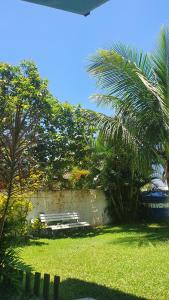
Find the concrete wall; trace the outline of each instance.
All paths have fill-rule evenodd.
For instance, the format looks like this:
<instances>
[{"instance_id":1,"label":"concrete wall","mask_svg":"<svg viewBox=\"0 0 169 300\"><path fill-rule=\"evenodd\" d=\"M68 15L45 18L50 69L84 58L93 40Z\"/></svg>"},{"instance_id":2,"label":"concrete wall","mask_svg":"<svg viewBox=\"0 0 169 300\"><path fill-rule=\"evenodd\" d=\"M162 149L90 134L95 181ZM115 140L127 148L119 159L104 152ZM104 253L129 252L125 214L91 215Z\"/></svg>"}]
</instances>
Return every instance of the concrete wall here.
<instances>
[{"instance_id":1,"label":"concrete wall","mask_svg":"<svg viewBox=\"0 0 169 300\"><path fill-rule=\"evenodd\" d=\"M88 222L92 225L96 226L97 225L103 225L109 223L109 219L106 212L107 202L105 198L104 192L100 190L61 190L63 191L47 192L39 192L31 196L31 201L33 205L33 209L31 213L30 213L28 217L29 219L39 217L39 213L43 212L47 213L58 212L78 212L80 216L80 220Z\"/></svg>"}]
</instances>

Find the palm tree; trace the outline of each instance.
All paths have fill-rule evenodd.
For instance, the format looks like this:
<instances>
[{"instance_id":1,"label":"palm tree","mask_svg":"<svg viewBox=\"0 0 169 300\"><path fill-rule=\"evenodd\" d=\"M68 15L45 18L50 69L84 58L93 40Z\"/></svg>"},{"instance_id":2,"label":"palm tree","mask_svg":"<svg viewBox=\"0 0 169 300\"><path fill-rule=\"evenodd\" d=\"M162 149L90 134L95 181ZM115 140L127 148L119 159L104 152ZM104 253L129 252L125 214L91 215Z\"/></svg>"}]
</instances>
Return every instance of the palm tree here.
<instances>
[{"instance_id":1,"label":"palm tree","mask_svg":"<svg viewBox=\"0 0 169 300\"><path fill-rule=\"evenodd\" d=\"M99 126L105 138L110 139L116 144L120 142L122 146L127 147L128 151L132 151L133 155L133 164L138 167L144 172L151 169L152 164L164 163L165 167L167 181L169 185L169 27L163 27L161 30L156 50L150 54L145 54L141 51L138 51L122 44L116 44L109 50L100 50L92 57L88 69L89 73L96 78L98 86L105 90L105 94L101 95L97 94L93 96L98 104L107 105L113 109L114 113L113 117L102 115L99 118Z\"/></svg>"}]
</instances>

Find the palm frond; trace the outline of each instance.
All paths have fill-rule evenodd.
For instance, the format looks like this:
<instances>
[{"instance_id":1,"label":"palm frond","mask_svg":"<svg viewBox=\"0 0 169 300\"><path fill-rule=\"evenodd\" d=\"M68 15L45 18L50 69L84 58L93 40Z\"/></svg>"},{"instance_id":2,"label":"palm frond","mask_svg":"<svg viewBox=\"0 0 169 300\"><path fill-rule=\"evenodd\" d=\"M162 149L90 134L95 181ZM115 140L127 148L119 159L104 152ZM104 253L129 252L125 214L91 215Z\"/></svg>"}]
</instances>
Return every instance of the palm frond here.
<instances>
[{"instance_id":1,"label":"palm frond","mask_svg":"<svg viewBox=\"0 0 169 300\"><path fill-rule=\"evenodd\" d=\"M149 110L152 105L152 95L140 78L138 74L143 74L141 69L138 68L134 63L117 53L113 50L100 50L98 54L91 59L91 64L88 69L89 73L95 77L97 81L98 86L107 91L108 95L113 96L119 99L119 109L124 106L125 103L128 102L128 106L133 110L138 111L138 109L144 108L145 110ZM148 102L147 99L151 99Z\"/></svg>"},{"instance_id":2,"label":"palm frond","mask_svg":"<svg viewBox=\"0 0 169 300\"><path fill-rule=\"evenodd\" d=\"M117 44L114 44L112 48L115 52L122 56L126 61L129 61L135 65L149 80L154 81L155 79L155 75L152 66L151 56L146 53L142 52L144 51L139 51L123 44L121 43Z\"/></svg>"},{"instance_id":3,"label":"palm frond","mask_svg":"<svg viewBox=\"0 0 169 300\"><path fill-rule=\"evenodd\" d=\"M99 126L101 136L103 136L105 141L109 142L112 141L113 145L117 150L123 148L131 154L133 158L133 168L138 169L142 172L146 174L147 170L150 170L152 161L156 161L158 160L157 156L157 152L155 148L151 144L151 147L145 143L140 139L140 135L138 134L138 130L131 126L131 127L126 126L121 118L116 116L114 118L103 115L99 115L98 118L98 128Z\"/></svg>"},{"instance_id":4,"label":"palm frond","mask_svg":"<svg viewBox=\"0 0 169 300\"><path fill-rule=\"evenodd\" d=\"M113 109L117 109L119 106L121 101L122 100L112 95L105 95L99 94L95 94L91 96L90 95L90 99L94 102L99 106L105 106L109 107Z\"/></svg>"},{"instance_id":5,"label":"palm frond","mask_svg":"<svg viewBox=\"0 0 169 300\"><path fill-rule=\"evenodd\" d=\"M164 140L169 144L169 29L164 28L161 34L160 46L154 55L145 54L122 44L116 44L109 50L99 50L97 54L92 57L88 69L89 73L96 78L97 85L107 92L103 95L98 95L92 96L99 105L106 105L115 110L115 117L99 116L98 124L102 133L106 139L110 139L119 145L119 141L134 153L137 160L144 165L150 166L153 162L158 161L158 148L164 146Z\"/></svg>"},{"instance_id":6,"label":"palm frond","mask_svg":"<svg viewBox=\"0 0 169 300\"><path fill-rule=\"evenodd\" d=\"M161 30L160 37L159 36L158 46L156 50L152 56L152 58L154 65L154 70L158 84L158 88L163 94L164 102L165 100L168 107L169 105L169 28L164 26Z\"/></svg>"},{"instance_id":7,"label":"palm frond","mask_svg":"<svg viewBox=\"0 0 169 300\"><path fill-rule=\"evenodd\" d=\"M144 74L146 74L142 70L145 65L146 58L144 58L144 64L142 63L142 59L132 53L130 49L127 57L127 47L125 50L125 57L123 57L118 53L113 50L103 50L98 53L98 55L94 56L93 61L89 68L89 72L97 78L99 86L109 91L107 95L96 95L96 102L103 105L104 103L115 110L115 114L121 117L126 127L133 126L140 127L142 130L150 132L150 124L152 121L151 128L161 123L165 124L165 128L167 128L166 121L168 118L168 111L161 96L158 92L155 86L155 83L150 81ZM128 59L134 57L134 63ZM137 68L140 62L141 69ZM121 52L124 52L124 48L122 48ZM148 78L152 79L152 75ZM137 66L135 62L135 61L137 61Z\"/></svg>"}]
</instances>

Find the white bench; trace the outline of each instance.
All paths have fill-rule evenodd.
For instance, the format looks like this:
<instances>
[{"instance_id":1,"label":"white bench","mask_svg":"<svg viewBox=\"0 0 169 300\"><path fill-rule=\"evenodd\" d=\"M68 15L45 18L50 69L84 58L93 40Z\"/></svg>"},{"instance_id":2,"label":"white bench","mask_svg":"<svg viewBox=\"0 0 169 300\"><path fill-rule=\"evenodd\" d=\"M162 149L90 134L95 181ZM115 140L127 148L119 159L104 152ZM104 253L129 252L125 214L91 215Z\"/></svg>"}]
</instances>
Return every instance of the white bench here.
<instances>
[{"instance_id":1,"label":"white bench","mask_svg":"<svg viewBox=\"0 0 169 300\"><path fill-rule=\"evenodd\" d=\"M65 213L42 213L40 214L40 218L41 222L45 224L47 228L51 228L52 230L65 229L73 228L88 227L90 226L90 224L86 222L81 222L79 221L80 217L78 213L76 212L69 212ZM61 222L61 224L52 225L53 222L57 223Z\"/></svg>"}]
</instances>

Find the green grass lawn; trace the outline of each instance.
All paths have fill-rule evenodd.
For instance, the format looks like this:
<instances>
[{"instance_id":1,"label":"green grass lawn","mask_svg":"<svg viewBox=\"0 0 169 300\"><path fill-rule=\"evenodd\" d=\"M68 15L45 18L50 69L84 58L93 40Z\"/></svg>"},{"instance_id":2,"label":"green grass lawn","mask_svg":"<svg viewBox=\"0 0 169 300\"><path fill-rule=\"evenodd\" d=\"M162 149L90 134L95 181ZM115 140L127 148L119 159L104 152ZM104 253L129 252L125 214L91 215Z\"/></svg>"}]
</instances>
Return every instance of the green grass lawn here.
<instances>
[{"instance_id":1,"label":"green grass lawn","mask_svg":"<svg viewBox=\"0 0 169 300\"><path fill-rule=\"evenodd\" d=\"M92 231L82 231L76 234L72 234L68 237L62 237L54 239L43 239L31 240L29 244L22 247L21 256L26 263L31 265L35 271L50 273L51 276L60 275L61 279L60 295L62 300L71 300L86 297L92 297L98 300L118 300L124 299L128 300L145 299L162 299L169 300L169 225L153 225L142 225L99 228Z\"/></svg>"}]
</instances>

